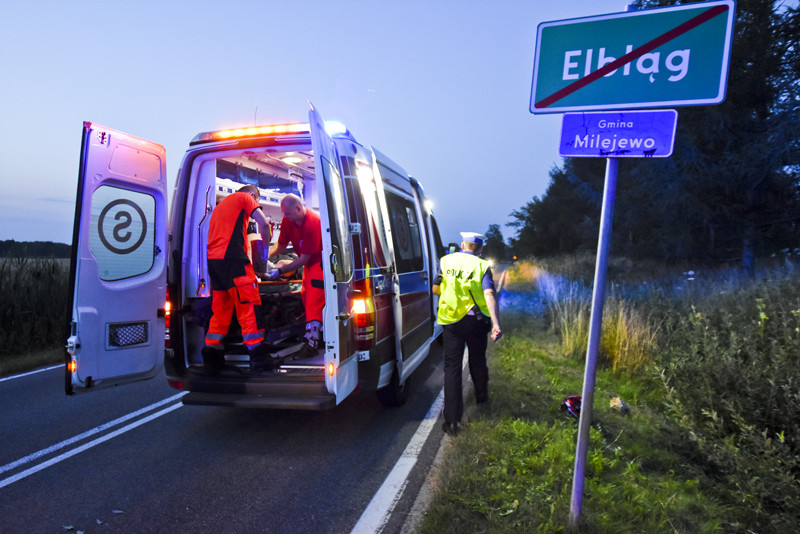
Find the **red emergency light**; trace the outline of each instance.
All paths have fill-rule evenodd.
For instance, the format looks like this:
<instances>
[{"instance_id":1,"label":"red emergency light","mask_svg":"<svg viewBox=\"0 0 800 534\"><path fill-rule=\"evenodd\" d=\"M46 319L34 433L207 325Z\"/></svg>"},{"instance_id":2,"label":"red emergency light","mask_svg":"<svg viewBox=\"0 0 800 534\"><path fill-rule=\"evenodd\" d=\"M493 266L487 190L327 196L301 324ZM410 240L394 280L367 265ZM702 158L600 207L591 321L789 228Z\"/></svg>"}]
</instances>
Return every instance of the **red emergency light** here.
<instances>
[{"instance_id":1,"label":"red emergency light","mask_svg":"<svg viewBox=\"0 0 800 534\"><path fill-rule=\"evenodd\" d=\"M302 133L307 133L310 131L308 123L291 123L287 124L269 125L251 127L230 129L208 132L198 133L189 145L229 140L270 135L276 135Z\"/></svg>"}]
</instances>

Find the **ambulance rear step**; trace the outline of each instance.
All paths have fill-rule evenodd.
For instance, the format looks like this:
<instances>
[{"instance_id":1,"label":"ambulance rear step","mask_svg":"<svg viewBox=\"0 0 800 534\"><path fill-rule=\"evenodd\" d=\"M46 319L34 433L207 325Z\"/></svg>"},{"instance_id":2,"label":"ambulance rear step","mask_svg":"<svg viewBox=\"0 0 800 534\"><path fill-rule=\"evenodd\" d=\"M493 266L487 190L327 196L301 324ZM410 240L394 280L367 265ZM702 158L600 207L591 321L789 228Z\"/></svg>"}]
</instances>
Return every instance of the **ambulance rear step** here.
<instances>
[{"instance_id":1,"label":"ambulance rear step","mask_svg":"<svg viewBox=\"0 0 800 534\"><path fill-rule=\"evenodd\" d=\"M251 394L223 394L191 392L182 398L183 405L209 405L242 408L310 410L327 410L336 406L335 396L329 394L317 396L302 397L292 396L258 396Z\"/></svg>"}]
</instances>

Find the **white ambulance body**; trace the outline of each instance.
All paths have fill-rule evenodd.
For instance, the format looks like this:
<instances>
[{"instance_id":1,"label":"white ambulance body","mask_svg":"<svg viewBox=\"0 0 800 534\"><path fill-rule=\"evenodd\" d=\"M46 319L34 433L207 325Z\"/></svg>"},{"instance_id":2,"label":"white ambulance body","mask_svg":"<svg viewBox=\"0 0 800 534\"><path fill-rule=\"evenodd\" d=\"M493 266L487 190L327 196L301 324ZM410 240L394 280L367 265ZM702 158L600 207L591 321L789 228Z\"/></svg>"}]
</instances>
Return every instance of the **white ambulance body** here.
<instances>
[{"instance_id":1,"label":"white ambulance body","mask_svg":"<svg viewBox=\"0 0 800 534\"><path fill-rule=\"evenodd\" d=\"M66 393L70 394L152 378L165 366L169 385L188 392L183 403L265 408L324 409L337 405L358 387L374 390L387 405L400 405L408 394L409 375L419 366L442 331L435 321L437 298L430 290L443 249L430 205L419 183L380 152L355 140L343 127L331 128L312 107L308 122L202 133L195 137L185 155L173 191L170 219L167 223L165 151L162 146L87 122L84 127L73 244L70 299L72 304L67 345ZM301 346L306 323L298 279L259 283L267 346L285 362L275 372L250 376L248 355L235 319L225 340L226 366L217 377L205 373L201 353L212 307L206 256L209 218L217 202L247 183L259 186L262 210L275 225L275 242L281 221L280 200L287 193L297 194L321 217L325 302L323 326L324 350L316 357L300 360L292 357Z\"/></svg>"}]
</instances>

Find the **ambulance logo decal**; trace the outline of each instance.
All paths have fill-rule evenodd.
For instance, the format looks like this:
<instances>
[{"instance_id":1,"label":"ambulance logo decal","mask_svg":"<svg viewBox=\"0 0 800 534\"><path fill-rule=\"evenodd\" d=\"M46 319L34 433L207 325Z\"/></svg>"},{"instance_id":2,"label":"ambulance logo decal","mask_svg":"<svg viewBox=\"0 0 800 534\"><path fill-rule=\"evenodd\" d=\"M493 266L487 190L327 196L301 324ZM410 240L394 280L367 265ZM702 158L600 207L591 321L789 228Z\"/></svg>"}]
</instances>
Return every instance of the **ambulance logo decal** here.
<instances>
[{"instance_id":1,"label":"ambulance logo decal","mask_svg":"<svg viewBox=\"0 0 800 534\"><path fill-rule=\"evenodd\" d=\"M140 247L145 239L147 231L147 219L141 207L131 200L125 199L116 199L105 206L101 212L97 224L98 235L103 245L109 250L117 254L130 254Z\"/></svg>"},{"instance_id":2,"label":"ambulance logo decal","mask_svg":"<svg viewBox=\"0 0 800 534\"><path fill-rule=\"evenodd\" d=\"M156 200L154 196L144 193L107 185L102 185L94 191L91 201L91 221L86 227L89 239L89 248L97 263L98 274L102 280L111 281L128 278L146 273L152 268L156 254L156 229L154 224L156 217Z\"/></svg>"}]
</instances>

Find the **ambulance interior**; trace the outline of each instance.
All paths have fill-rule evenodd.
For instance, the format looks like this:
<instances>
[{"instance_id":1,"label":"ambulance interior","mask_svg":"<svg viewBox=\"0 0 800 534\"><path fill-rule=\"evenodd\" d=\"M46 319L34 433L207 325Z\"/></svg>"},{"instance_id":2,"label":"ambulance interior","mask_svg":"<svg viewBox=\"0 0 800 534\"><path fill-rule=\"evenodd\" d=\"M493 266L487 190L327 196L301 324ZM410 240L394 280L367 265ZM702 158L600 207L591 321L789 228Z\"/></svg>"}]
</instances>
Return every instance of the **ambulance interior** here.
<instances>
[{"instance_id":1,"label":"ambulance interior","mask_svg":"<svg viewBox=\"0 0 800 534\"><path fill-rule=\"evenodd\" d=\"M313 154L309 143L295 146L263 147L212 152L197 156L192 167L188 198L196 199L193 205L187 205L184 246L184 321L186 361L190 369L202 370L201 351L211 313L211 291L206 259L208 228L214 206L246 184L257 185L261 192L260 205L271 224L273 232L271 243L262 243L255 222L251 218L250 235L252 259L257 271L264 272L269 248L278 240L282 215L279 202L287 194L292 193L301 197L308 208L318 212L319 208ZM305 314L300 297L302 270L287 274L276 281L260 280L259 287L262 303L261 309L265 331L265 342L271 346L276 357L284 358L281 373L296 368L323 368L323 356L292 363L292 354L301 347L305 328ZM240 330L234 312L228 335L224 341L226 348L226 372L247 371L250 357L241 342ZM296 257L290 246L277 260L290 260Z\"/></svg>"}]
</instances>

